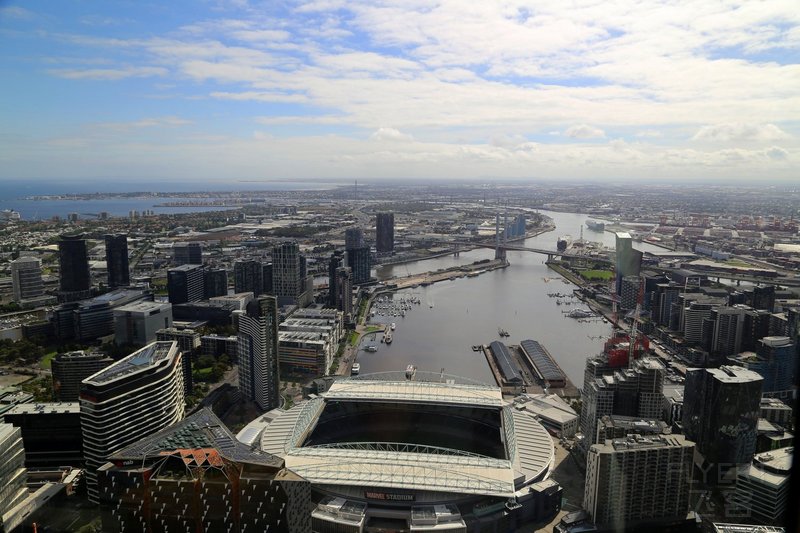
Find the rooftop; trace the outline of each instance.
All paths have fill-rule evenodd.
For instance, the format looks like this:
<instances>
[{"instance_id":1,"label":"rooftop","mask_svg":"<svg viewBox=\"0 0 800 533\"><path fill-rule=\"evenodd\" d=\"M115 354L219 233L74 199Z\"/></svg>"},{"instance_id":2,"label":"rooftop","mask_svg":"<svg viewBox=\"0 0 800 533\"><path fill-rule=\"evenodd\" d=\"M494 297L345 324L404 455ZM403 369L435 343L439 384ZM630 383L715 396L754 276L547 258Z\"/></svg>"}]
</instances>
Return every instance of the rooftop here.
<instances>
[{"instance_id":1,"label":"rooftop","mask_svg":"<svg viewBox=\"0 0 800 533\"><path fill-rule=\"evenodd\" d=\"M147 312L165 309L171 306L171 304L164 302L159 302L143 301L122 306L117 308L116 311L129 312Z\"/></svg>"},{"instance_id":2,"label":"rooftop","mask_svg":"<svg viewBox=\"0 0 800 533\"><path fill-rule=\"evenodd\" d=\"M46 403L27 403L17 404L4 415L42 414L80 414L80 402L48 402Z\"/></svg>"},{"instance_id":3,"label":"rooftop","mask_svg":"<svg viewBox=\"0 0 800 533\"><path fill-rule=\"evenodd\" d=\"M134 373L143 372L157 365L168 358L175 356L178 352L176 341L158 341L148 345L95 374L85 379L84 382L90 382L96 384L103 384Z\"/></svg>"},{"instance_id":4,"label":"rooftop","mask_svg":"<svg viewBox=\"0 0 800 533\"><path fill-rule=\"evenodd\" d=\"M141 460L149 456L161 455L165 452L185 452L214 449L223 457L229 460L239 462L256 463L279 468L283 467L283 460L258 448L252 448L236 440L227 428L211 410L203 408L182 421L171 426L114 453L110 458Z\"/></svg>"},{"instance_id":5,"label":"rooftop","mask_svg":"<svg viewBox=\"0 0 800 533\"><path fill-rule=\"evenodd\" d=\"M746 383L756 381L762 381L763 377L759 374L753 371L739 367L723 365L718 368L712 368L706 369L714 378L724 383Z\"/></svg>"}]
</instances>

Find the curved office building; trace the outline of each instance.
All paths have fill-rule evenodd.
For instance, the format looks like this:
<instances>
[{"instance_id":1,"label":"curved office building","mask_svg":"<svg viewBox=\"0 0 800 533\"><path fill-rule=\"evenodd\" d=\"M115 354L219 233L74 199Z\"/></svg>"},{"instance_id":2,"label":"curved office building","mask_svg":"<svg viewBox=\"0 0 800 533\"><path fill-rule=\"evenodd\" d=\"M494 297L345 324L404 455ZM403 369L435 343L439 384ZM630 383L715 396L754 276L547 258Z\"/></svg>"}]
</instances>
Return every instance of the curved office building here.
<instances>
[{"instance_id":1,"label":"curved office building","mask_svg":"<svg viewBox=\"0 0 800 533\"><path fill-rule=\"evenodd\" d=\"M91 501L97 502L97 469L104 464L109 454L182 420L184 416L184 392L181 354L175 341L152 343L82 381L80 394L81 418L88 492Z\"/></svg>"}]
</instances>

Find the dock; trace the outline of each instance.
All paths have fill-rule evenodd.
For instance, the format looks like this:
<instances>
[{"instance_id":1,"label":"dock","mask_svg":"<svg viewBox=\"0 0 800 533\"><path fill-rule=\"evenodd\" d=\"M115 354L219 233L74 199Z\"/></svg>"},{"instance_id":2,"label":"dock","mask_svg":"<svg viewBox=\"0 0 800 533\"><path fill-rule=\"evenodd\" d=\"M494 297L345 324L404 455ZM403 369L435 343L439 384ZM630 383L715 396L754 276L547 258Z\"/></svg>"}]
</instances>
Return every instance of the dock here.
<instances>
[{"instance_id":1,"label":"dock","mask_svg":"<svg viewBox=\"0 0 800 533\"><path fill-rule=\"evenodd\" d=\"M527 355L521 346L517 345L506 346L510 354L511 362L521 381L507 381L489 344L483 344L479 349L483 352L497 385L501 388L504 394L513 395L524 393L543 393L546 385L544 378L545 374L553 379L552 367L555 367L563 378L563 380L555 380L548 388L548 392L564 398L580 398L580 392L546 350L542 347L552 362L550 366L550 372L546 373L543 369L539 369Z\"/></svg>"}]
</instances>

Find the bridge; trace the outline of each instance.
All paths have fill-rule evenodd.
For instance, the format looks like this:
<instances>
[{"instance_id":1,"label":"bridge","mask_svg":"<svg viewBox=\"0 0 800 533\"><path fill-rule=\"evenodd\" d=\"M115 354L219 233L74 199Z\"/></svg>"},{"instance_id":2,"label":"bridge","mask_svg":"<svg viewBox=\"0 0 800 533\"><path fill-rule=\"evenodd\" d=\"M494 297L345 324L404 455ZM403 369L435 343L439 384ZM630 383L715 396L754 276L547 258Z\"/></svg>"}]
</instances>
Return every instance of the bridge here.
<instances>
[{"instance_id":1,"label":"bridge","mask_svg":"<svg viewBox=\"0 0 800 533\"><path fill-rule=\"evenodd\" d=\"M552 250L528 247L507 242L501 242L497 243L481 241L436 240L438 241L428 241L440 245L453 246L456 254L465 248L487 248L496 249L495 258L505 258L505 251L518 251L536 253L548 256L548 261L558 256L563 258L588 260L599 263L612 265L616 263L611 259L604 257L589 256Z\"/></svg>"}]
</instances>

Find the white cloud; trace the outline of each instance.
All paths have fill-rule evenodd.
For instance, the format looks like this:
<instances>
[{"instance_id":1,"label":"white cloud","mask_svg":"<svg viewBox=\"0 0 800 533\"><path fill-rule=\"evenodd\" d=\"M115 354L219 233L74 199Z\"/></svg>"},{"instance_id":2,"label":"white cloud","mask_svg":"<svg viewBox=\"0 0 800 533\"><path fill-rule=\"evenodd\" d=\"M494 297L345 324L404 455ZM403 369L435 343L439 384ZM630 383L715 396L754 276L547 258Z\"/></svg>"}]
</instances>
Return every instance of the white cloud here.
<instances>
[{"instance_id":1,"label":"white cloud","mask_svg":"<svg viewBox=\"0 0 800 533\"><path fill-rule=\"evenodd\" d=\"M370 136L370 139L377 141L404 142L410 142L414 140L412 136L401 132L395 128L381 127Z\"/></svg>"},{"instance_id":2,"label":"white cloud","mask_svg":"<svg viewBox=\"0 0 800 533\"><path fill-rule=\"evenodd\" d=\"M698 141L728 142L745 141L764 142L787 139L789 135L774 124L758 124L736 122L711 125L701 127L691 140Z\"/></svg>"},{"instance_id":3,"label":"white cloud","mask_svg":"<svg viewBox=\"0 0 800 533\"><path fill-rule=\"evenodd\" d=\"M574 139L587 139L604 138L606 133L602 129L584 124L572 126L566 129L564 133L567 136Z\"/></svg>"},{"instance_id":4,"label":"white cloud","mask_svg":"<svg viewBox=\"0 0 800 533\"><path fill-rule=\"evenodd\" d=\"M168 73L167 69L159 67L131 67L100 69L53 69L49 70L50 73L59 77L70 79L85 80L103 80L114 81L128 78L164 76Z\"/></svg>"}]
</instances>

